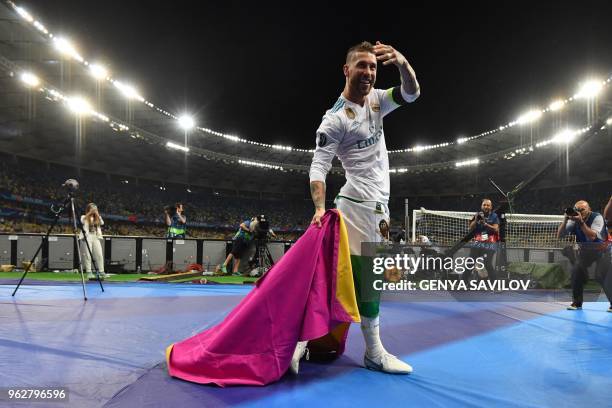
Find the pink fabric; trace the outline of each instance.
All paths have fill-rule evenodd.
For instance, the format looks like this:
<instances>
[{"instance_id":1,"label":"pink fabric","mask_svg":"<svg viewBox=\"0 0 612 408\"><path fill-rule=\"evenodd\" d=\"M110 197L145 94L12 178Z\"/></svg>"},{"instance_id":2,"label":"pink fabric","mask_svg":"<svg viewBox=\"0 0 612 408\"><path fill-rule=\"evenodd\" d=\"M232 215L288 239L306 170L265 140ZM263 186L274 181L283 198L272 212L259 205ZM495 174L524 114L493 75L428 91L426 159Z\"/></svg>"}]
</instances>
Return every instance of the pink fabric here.
<instances>
[{"instance_id":1,"label":"pink fabric","mask_svg":"<svg viewBox=\"0 0 612 408\"><path fill-rule=\"evenodd\" d=\"M263 385L276 381L287 371L297 341L310 340L324 336L340 323L352 320L336 298L336 277L339 237L339 216L336 210L329 210L322 219L322 228L311 226L297 242L220 324L173 345L168 361L169 375L189 381L199 383L213 383L220 386L233 385ZM345 334L341 337L340 352L344 350Z\"/></svg>"}]
</instances>

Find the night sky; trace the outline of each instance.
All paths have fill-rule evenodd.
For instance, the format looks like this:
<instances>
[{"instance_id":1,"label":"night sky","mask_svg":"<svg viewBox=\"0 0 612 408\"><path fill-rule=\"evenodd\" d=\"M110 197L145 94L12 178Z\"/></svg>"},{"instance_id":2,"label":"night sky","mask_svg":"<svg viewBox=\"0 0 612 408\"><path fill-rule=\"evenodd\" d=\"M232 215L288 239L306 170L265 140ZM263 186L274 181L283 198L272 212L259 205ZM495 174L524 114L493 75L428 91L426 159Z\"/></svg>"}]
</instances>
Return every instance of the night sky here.
<instances>
[{"instance_id":1,"label":"night sky","mask_svg":"<svg viewBox=\"0 0 612 408\"><path fill-rule=\"evenodd\" d=\"M546 1L464 2L460 5L447 2L391 2L381 5L376 2L334 2L330 4L310 2L275 3L219 1L33 1L16 2L38 17L54 34L63 34L72 40L86 60L105 62L114 78L132 82L148 100L173 112L189 111L196 114L198 125L258 141L314 148L314 134L324 112L334 104L344 85L342 67L347 48L363 40L386 42L404 53L415 69L423 92L418 101L385 118L385 132L389 149L441 142L480 133L513 120L532 106L546 107L552 99L573 95L581 81L590 75L605 78L612 72L612 27L610 2L560 2ZM400 83L396 68L380 66L376 87L384 88Z\"/></svg>"}]
</instances>

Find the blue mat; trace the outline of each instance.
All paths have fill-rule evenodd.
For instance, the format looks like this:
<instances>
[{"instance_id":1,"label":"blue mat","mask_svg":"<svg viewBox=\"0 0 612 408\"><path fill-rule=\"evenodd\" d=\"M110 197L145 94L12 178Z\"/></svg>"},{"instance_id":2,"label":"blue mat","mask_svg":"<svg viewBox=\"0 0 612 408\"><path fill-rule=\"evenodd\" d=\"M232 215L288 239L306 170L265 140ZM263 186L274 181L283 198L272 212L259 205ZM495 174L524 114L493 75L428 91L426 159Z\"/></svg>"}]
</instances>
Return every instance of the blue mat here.
<instances>
[{"instance_id":1,"label":"blue mat","mask_svg":"<svg viewBox=\"0 0 612 408\"><path fill-rule=\"evenodd\" d=\"M97 284L88 284L89 301L83 302L81 285L35 286L22 286L14 298L10 296L15 285L0 287L0 387L41 387L62 386L70 388L69 405L76 407L101 406L127 385L131 384L164 359L164 349L168 345L219 321L253 287L147 284L121 284L107 285L103 294Z\"/></svg>"},{"instance_id":2,"label":"blue mat","mask_svg":"<svg viewBox=\"0 0 612 408\"><path fill-rule=\"evenodd\" d=\"M90 301L83 303L81 286L24 286L13 299L10 295L14 286L0 286L0 387L23 386L67 386L70 390L70 406L80 407L97 406L117 407L168 406L187 407L245 405L262 406L303 406L324 403L333 406L494 406L609 406L612 396L612 313L606 313L607 302L587 303L583 311L573 312L562 310L564 305L555 303L431 302L409 302L409 296L388 296L381 309L382 338L387 348L414 366L415 372L409 376L391 376L365 370L361 367L364 347L359 328L355 324L351 329L345 355L330 364L303 363L298 377L286 375L279 382L266 387L233 387L224 389L190 383L168 377L163 356L165 346L218 323L252 287L149 284L108 284L105 294L93 285L88 286Z\"/></svg>"}]
</instances>

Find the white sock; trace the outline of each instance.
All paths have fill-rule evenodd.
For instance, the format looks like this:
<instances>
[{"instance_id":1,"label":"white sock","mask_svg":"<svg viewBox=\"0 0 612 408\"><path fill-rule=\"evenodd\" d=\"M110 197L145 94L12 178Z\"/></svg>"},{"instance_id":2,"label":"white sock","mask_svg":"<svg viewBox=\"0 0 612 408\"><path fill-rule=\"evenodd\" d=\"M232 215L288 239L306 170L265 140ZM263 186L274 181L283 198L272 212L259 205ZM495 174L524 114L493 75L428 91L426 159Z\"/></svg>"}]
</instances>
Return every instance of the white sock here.
<instances>
[{"instance_id":1,"label":"white sock","mask_svg":"<svg viewBox=\"0 0 612 408\"><path fill-rule=\"evenodd\" d=\"M379 317L371 318L361 316L361 328L366 345L366 353L369 358L375 361L379 360L386 351L384 348L380 339L379 328Z\"/></svg>"}]
</instances>

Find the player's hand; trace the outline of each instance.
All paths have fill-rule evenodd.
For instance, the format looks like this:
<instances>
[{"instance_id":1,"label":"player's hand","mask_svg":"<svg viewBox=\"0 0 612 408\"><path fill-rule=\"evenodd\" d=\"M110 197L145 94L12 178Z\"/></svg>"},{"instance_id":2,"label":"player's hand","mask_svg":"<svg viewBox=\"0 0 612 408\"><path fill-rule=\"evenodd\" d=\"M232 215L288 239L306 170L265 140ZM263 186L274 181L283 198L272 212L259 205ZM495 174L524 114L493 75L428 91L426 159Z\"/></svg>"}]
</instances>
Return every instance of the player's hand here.
<instances>
[{"instance_id":1,"label":"player's hand","mask_svg":"<svg viewBox=\"0 0 612 408\"><path fill-rule=\"evenodd\" d=\"M322 217L325 213L325 209L323 208L317 208L313 217L311 221L311 225L315 224L316 226L320 228L321 226L321 219Z\"/></svg>"},{"instance_id":2,"label":"player's hand","mask_svg":"<svg viewBox=\"0 0 612 408\"><path fill-rule=\"evenodd\" d=\"M406 58L398 51L389 45L383 44L378 40L374 46L374 52L378 61L381 62L384 66L388 65L393 64L399 67L407 62Z\"/></svg>"}]
</instances>

